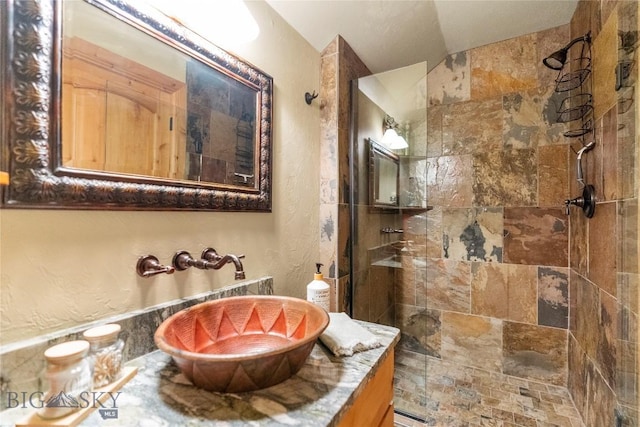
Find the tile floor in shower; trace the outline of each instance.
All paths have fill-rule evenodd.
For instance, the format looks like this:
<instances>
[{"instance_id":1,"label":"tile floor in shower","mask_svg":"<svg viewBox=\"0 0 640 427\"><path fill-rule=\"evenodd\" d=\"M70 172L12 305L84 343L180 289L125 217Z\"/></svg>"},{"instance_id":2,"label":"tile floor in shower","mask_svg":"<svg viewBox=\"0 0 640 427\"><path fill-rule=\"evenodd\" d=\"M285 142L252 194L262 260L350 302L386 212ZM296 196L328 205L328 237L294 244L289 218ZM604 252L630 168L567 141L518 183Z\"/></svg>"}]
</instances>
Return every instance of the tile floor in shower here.
<instances>
[{"instance_id":1,"label":"tile floor in shower","mask_svg":"<svg viewBox=\"0 0 640 427\"><path fill-rule=\"evenodd\" d=\"M507 427L516 426L547 427L554 426L569 427L584 426L566 388L523 379L499 373L454 364L413 352L397 346L395 355L394 402L395 409L422 416L425 421L416 421L411 418L396 414L394 419L396 427L412 427L435 426L451 427L464 426L490 426ZM425 380L425 360L427 365L427 371Z\"/></svg>"}]
</instances>

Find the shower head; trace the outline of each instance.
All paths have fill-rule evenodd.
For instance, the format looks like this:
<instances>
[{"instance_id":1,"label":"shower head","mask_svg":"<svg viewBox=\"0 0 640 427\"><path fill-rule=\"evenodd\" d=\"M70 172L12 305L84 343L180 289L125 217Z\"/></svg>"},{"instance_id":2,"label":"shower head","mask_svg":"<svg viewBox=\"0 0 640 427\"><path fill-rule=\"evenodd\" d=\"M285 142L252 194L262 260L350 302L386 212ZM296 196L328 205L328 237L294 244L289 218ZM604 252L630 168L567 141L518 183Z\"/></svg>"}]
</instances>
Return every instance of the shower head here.
<instances>
[{"instance_id":1,"label":"shower head","mask_svg":"<svg viewBox=\"0 0 640 427\"><path fill-rule=\"evenodd\" d=\"M544 65L551 69L556 70L561 70L565 63L566 63L568 50L576 43L582 41L590 44L591 40L590 33L588 33L583 36L574 39L567 45L561 49L552 53L552 54L545 58L543 60Z\"/></svg>"},{"instance_id":2,"label":"shower head","mask_svg":"<svg viewBox=\"0 0 640 427\"><path fill-rule=\"evenodd\" d=\"M547 57L543 59L543 63L549 68L555 70L560 70L564 65L566 61L567 49L563 48L553 53Z\"/></svg>"}]
</instances>

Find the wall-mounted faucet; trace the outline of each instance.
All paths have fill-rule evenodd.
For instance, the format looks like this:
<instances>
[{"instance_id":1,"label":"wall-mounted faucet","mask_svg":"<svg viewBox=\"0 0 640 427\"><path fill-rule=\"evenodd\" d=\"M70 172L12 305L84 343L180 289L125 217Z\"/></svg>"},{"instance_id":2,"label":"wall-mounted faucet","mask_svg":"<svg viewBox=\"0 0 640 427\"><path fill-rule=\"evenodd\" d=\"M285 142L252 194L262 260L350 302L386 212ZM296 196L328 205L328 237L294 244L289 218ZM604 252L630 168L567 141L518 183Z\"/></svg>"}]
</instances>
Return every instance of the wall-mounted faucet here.
<instances>
[{"instance_id":1,"label":"wall-mounted faucet","mask_svg":"<svg viewBox=\"0 0 640 427\"><path fill-rule=\"evenodd\" d=\"M217 270L229 262L233 262L236 268L235 277L236 280L240 280L245 278L245 274L240 259L244 257L244 255L237 256L235 255L229 254L222 256L218 255L214 249L208 248L203 251L201 259L197 260L192 257L187 251L180 251L175 254L173 258L173 265L177 271L182 271L192 267L205 270L212 269Z\"/></svg>"},{"instance_id":2,"label":"wall-mounted faucet","mask_svg":"<svg viewBox=\"0 0 640 427\"><path fill-rule=\"evenodd\" d=\"M238 280L245 279L245 274L243 270L243 266L240 260L244 255L237 256L232 254L227 254L223 256L219 255L215 249L211 248L207 248L202 252L201 257L206 260L214 263L215 265L211 268L218 269L230 262L234 263L236 270L235 275L235 279Z\"/></svg>"},{"instance_id":3,"label":"wall-mounted faucet","mask_svg":"<svg viewBox=\"0 0 640 427\"><path fill-rule=\"evenodd\" d=\"M160 274L166 273L167 274L172 274L175 272L175 268L172 266L168 266L160 264L158 258L152 255L147 255L139 258L137 263L136 270L138 274L142 277L146 278Z\"/></svg>"}]
</instances>

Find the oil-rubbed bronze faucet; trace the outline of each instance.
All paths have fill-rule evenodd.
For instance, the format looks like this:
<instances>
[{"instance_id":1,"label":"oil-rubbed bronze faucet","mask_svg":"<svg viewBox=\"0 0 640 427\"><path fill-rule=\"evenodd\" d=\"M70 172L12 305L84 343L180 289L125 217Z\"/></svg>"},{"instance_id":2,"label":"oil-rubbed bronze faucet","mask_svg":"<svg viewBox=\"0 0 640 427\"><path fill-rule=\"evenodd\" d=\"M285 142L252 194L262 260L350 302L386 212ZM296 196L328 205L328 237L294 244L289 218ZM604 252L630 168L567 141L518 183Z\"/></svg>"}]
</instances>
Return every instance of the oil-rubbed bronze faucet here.
<instances>
[{"instance_id":1,"label":"oil-rubbed bronze faucet","mask_svg":"<svg viewBox=\"0 0 640 427\"><path fill-rule=\"evenodd\" d=\"M229 262L233 262L236 268L235 277L236 280L246 279L242 264L239 259L244 257L244 255L237 256L230 254L222 256L218 255L214 249L208 248L203 251L201 259L197 260L192 257L187 251L180 251L175 254L173 258L173 265L177 271L182 271L188 268L193 267L206 270L211 269L219 269Z\"/></svg>"},{"instance_id":2,"label":"oil-rubbed bronze faucet","mask_svg":"<svg viewBox=\"0 0 640 427\"><path fill-rule=\"evenodd\" d=\"M245 279L245 275L242 264L240 260L244 255L237 256L232 254L227 254L223 256L219 255L215 249L211 248L207 248L202 252L201 257L203 259L214 263L213 269L218 269L232 261L236 268L235 277L236 280L240 280Z\"/></svg>"}]
</instances>

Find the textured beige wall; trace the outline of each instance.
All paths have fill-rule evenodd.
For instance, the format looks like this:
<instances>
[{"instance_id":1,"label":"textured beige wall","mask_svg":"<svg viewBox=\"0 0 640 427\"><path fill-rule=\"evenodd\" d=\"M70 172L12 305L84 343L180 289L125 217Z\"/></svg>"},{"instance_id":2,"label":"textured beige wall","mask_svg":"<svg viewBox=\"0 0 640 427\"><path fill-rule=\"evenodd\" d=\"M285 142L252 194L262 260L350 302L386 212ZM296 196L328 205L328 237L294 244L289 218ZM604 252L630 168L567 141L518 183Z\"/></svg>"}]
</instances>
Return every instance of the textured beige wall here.
<instances>
[{"instance_id":1,"label":"textured beige wall","mask_svg":"<svg viewBox=\"0 0 640 427\"><path fill-rule=\"evenodd\" d=\"M274 276L275 293L304 297L307 283L311 280L319 250L319 165L319 103L306 106L303 93L319 89L320 55L264 2L247 2L260 27L260 36L255 42L233 49L236 54L260 68L274 78L273 142L273 213L68 211L44 210L0 210L1 343L6 344L49 332L225 286L234 282L232 265L217 271L191 270L144 280L135 273L136 258L145 254L154 254L164 263L169 263L175 251L185 249L197 257L206 246L213 246L221 253L245 254L244 264L248 280L268 275Z\"/></svg>"}]
</instances>

